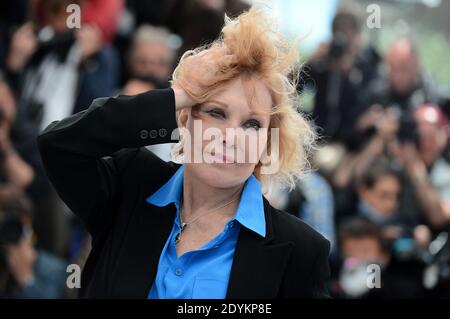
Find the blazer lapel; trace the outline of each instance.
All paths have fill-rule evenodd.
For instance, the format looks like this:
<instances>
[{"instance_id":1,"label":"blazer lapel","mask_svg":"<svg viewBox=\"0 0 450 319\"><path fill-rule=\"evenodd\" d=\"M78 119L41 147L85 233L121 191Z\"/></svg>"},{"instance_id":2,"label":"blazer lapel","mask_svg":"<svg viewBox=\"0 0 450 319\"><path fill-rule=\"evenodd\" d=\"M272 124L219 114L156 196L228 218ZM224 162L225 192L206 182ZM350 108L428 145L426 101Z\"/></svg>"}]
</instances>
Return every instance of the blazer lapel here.
<instances>
[{"instance_id":1,"label":"blazer lapel","mask_svg":"<svg viewBox=\"0 0 450 319\"><path fill-rule=\"evenodd\" d=\"M146 298L156 275L160 254L164 246L171 231L176 211L174 204L163 207L156 207L145 202L141 212L137 214L130 222L129 231L121 249L122 253L118 260L112 276L114 283L111 293L113 297L119 297L126 296L130 298Z\"/></svg>"},{"instance_id":2,"label":"blazer lapel","mask_svg":"<svg viewBox=\"0 0 450 319\"><path fill-rule=\"evenodd\" d=\"M285 268L291 252L293 244L289 242L273 244L274 237L271 216L271 207L267 200L263 197L266 226L266 237L264 238L242 226L238 240L232 266L226 298L232 299L251 298L276 298L279 290L284 273Z\"/></svg>"}]
</instances>

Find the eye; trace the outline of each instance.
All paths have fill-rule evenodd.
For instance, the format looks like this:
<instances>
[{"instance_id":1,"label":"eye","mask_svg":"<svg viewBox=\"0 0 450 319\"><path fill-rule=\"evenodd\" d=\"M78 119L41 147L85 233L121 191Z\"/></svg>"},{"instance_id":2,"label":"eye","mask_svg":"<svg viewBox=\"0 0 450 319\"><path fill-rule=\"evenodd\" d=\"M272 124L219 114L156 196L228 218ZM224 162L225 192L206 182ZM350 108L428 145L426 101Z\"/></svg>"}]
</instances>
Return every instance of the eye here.
<instances>
[{"instance_id":1,"label":"eye","mask_svg":"<svg viewBox=\"0 0 450 319\"><path fill-rule=\"evenodd\" d=\"M257 130L259 130L261 127L261 125L259 121L254 119L250 119L252 120L247 121L244 126L246 128L251 128Z\"/></svg>"},{"instance_id":2,"label":"eye","mask_svg":"<svg viewBox=\"0 0 450 319\"><path fill-rule=\"evenodd\" d=\"M205 112L215 118L225 118L225 112L222 110L217 108L213 108L215 109L212 109Z\"/></svg>"}]
</instances>

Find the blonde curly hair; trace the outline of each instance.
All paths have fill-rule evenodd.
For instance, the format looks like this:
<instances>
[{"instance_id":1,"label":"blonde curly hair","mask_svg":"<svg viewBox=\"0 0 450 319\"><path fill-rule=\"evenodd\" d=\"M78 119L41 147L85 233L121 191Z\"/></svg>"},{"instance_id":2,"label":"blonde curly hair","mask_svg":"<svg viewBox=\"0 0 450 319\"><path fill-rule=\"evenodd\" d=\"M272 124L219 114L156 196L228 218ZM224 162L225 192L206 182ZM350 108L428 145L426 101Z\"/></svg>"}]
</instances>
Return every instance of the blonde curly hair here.
<instances>
[{"instance_id":1,"label":"blonde curly hair","mask_svg":"<svg viewBox=\"0 0 450 319\"><path fill-rule=\"evenodd\" d=\"M273 147L270 134L271 128L278 128L278 157L270 159L277 161L277 171L273 174L261 174L262 162L257 163L254 173L265 188L269 187L272 181L288 186L292 189L295 185L296 179L301 177L310 167L309 160L311 151L315 148L316 135L309 122L298 110L298 96L296 88L301 65L298 50L298 40L290 41L274 28L274 22L256 8L252 8L233 19L225 15L225 23L219 38L211 43L185 52L182 56L173 73L171 82L183 87L183 79L189 78L189 80L201 83L204 89L200 92L193 92L187 89L187 93L195 100L201 103L218 93L226 83L239 76L257 75L267 87L271 95L273 103L272 107L267 146L267 153L272 155ZM215 47L226 47L230 53L234 56L233 63L220 68L220 75L210 83L205 83L205 79L199 74L185 67L186 58ZM174 147L175 153L182 152L181 141Z\"/></svg>"}]
</instances>

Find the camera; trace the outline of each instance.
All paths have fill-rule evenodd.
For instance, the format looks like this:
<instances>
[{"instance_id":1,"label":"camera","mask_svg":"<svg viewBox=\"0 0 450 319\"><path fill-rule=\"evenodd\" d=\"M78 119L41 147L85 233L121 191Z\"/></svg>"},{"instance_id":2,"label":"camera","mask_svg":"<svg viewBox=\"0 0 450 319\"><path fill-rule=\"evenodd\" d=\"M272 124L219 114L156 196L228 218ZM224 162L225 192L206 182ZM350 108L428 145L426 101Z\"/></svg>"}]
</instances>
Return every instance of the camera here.
<instances>
[{"instance_id":1,"label":"camera","mask_svg":"<svg viewBox=\"0 0 450 319\"><path fill-rule=\"evenodd\" d=\"M423 283L426 288L430 290L445 286L450 288L450 241L449 237L448 232L441 232L436 238L430 245L427 253L426 260L427 265L424 271L423 278Z\"/></svg>"},{"instance_id":2,"label":"camera","mask_svg":"<svg viewBox=\"0 0 450 319\"><path fill-rule=\"evenodd\" d=\"M334 60L338 60L344 56L347 52L349 49L349 43L347 39L343 34L337 33L333 38L330 46L329 53L330 58Z\"/></svg>"},{"instance_id":3,"label":"camera","mask_svg":"<svg viewBox=\"0 0 450 319\"><path fill-rule=\"evenodd\" d=\"M396 134L397 139L401 144L408 143L412 143L417 144L419 138L419 134L416 122L411 112L405 112L401 110L399 106L395 105L392 105L386 108L387 111L395 116L398 122L398 128Z\"/></svg>"}]
</instances>

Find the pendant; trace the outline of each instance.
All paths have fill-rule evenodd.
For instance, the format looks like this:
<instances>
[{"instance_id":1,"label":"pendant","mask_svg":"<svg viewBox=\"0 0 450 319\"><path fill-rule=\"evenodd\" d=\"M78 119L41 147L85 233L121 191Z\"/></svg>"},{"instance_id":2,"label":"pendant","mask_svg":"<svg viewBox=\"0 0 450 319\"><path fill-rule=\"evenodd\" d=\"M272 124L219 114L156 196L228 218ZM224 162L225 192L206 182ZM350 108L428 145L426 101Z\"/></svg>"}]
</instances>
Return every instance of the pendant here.
<instances>
[{"instance_id":1,"label":"pendant","mask_svg":"<svg viewBox=\"0 0 450 319\"><path fill-rule=\"evenodd\" d=\"M179 225L179 231L175 238L175 239L174 243L177 244L179 243L182 231L186 228L187 224L186 223L182 223L180 227Z\"/></svg>"}]
</instances>

